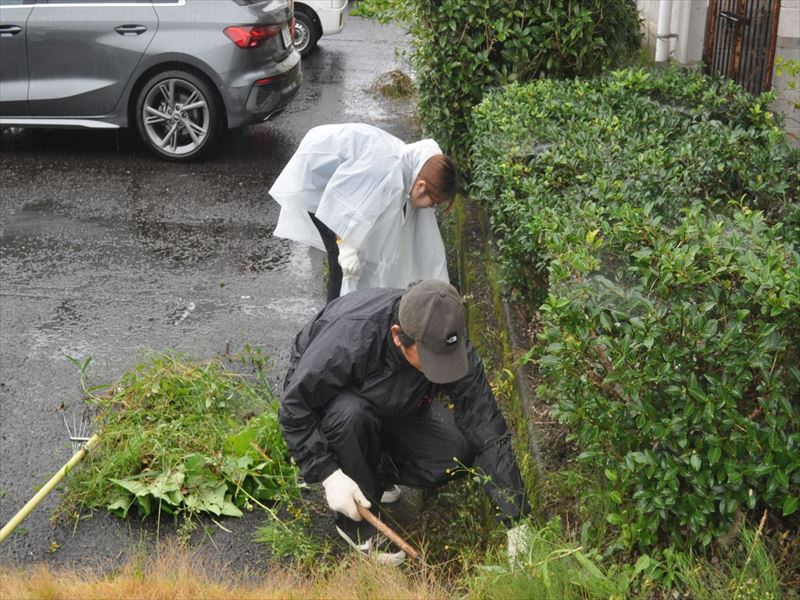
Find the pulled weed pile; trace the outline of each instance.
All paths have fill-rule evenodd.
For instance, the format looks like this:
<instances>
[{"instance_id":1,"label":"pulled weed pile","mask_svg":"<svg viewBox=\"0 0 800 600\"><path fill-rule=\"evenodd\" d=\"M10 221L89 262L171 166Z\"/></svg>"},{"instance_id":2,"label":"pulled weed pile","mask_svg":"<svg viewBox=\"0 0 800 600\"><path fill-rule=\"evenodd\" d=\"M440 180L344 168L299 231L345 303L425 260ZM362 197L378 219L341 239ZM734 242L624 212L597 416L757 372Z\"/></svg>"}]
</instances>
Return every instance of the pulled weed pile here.
<instances>
[{"instance_id":1,"label":"pulled weed pile","mask_svg":"<svg viewBox=\"0 0 800 600\"><path fill-rule=\"evenodd\" d=\"M402 71L396 69L385 73L377 77L369 89L371 92L383 95L385 97L394 99L401 98L407 98L413 96L415 92L414 83L412 79Z\"/></svg>"},{"instance_id":2,"label":"pulled weed pile","mask_svg":"<svg viewBox=\"0 0 800 600\"><path fill-rule=\"evenodd\" d=\"M99 433L99 442L86 461L70 475L63 505L64 510L78 515L82 508L106 507L117 516L125 517L134 509L143 516L166 513L184 517L188 523L195 514L239 516L254 504L298 497L297 474L289 459L277 420L277 407L263 373L264 360L258 352L248 356L255 374L247 375L227 371L220 360L194 361L178 355L152 354L144 362L128 372L104 395L95 395L90 388L88 402L99 412L94 426ZM80 364L82 380L88 364Z\"/></svg>"}]
</instances>

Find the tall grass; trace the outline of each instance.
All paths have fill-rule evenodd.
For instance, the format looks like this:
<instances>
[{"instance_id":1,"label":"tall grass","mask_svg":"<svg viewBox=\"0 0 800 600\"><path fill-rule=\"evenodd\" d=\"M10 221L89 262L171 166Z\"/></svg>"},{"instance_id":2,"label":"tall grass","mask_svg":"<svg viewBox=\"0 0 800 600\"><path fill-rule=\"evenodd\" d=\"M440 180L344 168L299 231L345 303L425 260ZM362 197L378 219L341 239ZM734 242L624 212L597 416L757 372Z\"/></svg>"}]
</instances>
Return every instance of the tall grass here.
<instances>
[{"instance_id":1,"label":"tall grass","mask_svg":"<svg viewBox=\"0 0 800 600\"><path fill-rule=\"evenodd\" d=\"M658 556L641 555L634 561L626 562L625 557L602 557L598 551L570 542L563 533L559 519L553 519L541 528L531 527L527 552L513 565L508 565L502 556L489 557L489 565L478 568L468 584L468 598L507 600L523 599L562 600L591 598L604 599L681 597L696 600L775 600L798 597L798 592L782 580L779 569L762 536L766 513L757 529L743 528L729 547L718 547L713 555L700 555L668 549Z\"/></svg>"},{"instance_id":2,"label":"tall grass","mask_svg":"<svg viewBox=\"0 0 800 600\"><path fill-rule=\"evenodd\" d=\"M781 588L781 578L775 563L761 536L765 520L763 517L758 529L744 528L739 533L739 545L735 546L728 557L715 566L704 560L695 558L690 554L680 555L676 561L682 587L696 600L710 600L720 598L729 598L733 600L778 600L785 597L798 597L797 589L792 595L784 595Z\"/></svg>"},{"instance_id":3,"label":"tall grass","mask_svg":"<svg viewBox=\"0 0 800 600\"><path fill-rule=\"evenodd\" d=\"M537 528L531 527L526 551L512 567L505 564L503 557L498 557L495 565L486 567L472 580L470 597L484 599L510 600L517 599L622 598L630 597L633 589L631 584L644 569L641 564L620 569L616 565L608 570L601 567L596 552L568 542L562 536L560 519L553 519L543 527Z\"/></svg>"}]
</instances>

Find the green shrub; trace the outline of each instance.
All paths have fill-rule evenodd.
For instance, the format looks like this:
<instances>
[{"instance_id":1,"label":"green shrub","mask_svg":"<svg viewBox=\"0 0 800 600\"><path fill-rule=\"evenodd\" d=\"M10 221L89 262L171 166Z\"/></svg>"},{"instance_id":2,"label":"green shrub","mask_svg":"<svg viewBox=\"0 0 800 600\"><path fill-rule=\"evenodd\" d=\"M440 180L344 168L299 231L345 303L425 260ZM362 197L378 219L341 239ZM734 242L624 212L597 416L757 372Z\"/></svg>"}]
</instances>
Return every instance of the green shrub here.
<instances>
[{"instance_id":1,"label":"green shrub","mask_svg":"<svg viewBox=\"0 0 800 600\"><path fill-rule=\"evenodd\" d=\"M412 62L418 75L419 109L426 130L448 151L458 155L466 154L466 135L470 111L490 88L516 81L528 81L542 76L561 77L596 74L612 63L626 56L638 47L640 39L635 4L630 0L553 0L546 5L536 0L444 0L440 2L384 0L361 0L359 9L362 14L406 21L413 36Z\"/></svg>"},{"instance_id":2,"label":"green shrub","mask_svg":"<svg viewBox=\"0 0 800 600\"><path fill-rule=\"evenodd\" d=\"M476 169L471 193L488 208L504 276L516 298L538 315L543 337L534 352L544 378L539 391L570 430L585 462L606 474L609 500L618 508L607 516L628 546L703 546L727 530L737 513L764 506L781 516L796 513L800 491L800 430L797 411L800 392L800 263L798 256L798 151L790 147L772 115L763 108L769 97L752 98L735 85L676 69L644 70L626 69L592 81L539 81L490 94L474 111L470 160Z\"/></svg>"},{"instance_id":3,"label":"green shrub","mask_svg":"<svg viewBox=\"0 0 800 600\"><path fill-rule=\"evenodd\" d=\"M488 206L500 251L500 260L510 287L535 308L543 298L536 291L550 261L540 245L543 206L565 211L590 199L602 206L613 206L625 202L641 208L650 204L667 225L674 223L681 209L699 201L717 212L734 211L740 205L763 211L770 222L785 222L785 237L800 242L800 213L797 202L800 160L771 114L763 108L769 97L754 98L733 84L676 68L656 70L626 69L592 81L540 81L525 85L514 84L486 98L475 110L470 159L475 173L470 196Z\"/></svg>"},{"instance_id":4,"label":"green shrub","mask_svg":"<svg viewBox=\"0 0 800 600\"><path fill-rule=\"evenodd\" d=\"M712 215L698 204L684 210L674 228L665 228L651 210L624 206L604 210L589 202L564 219L546 208L550 220L544 243L552 255L549 296L541 308L544 349L539 361L543 376L540 394L553 403L555 415L569 427L585 462L607 473L610 498L619 508L606 519L620 528L624 542L647 549L655 545L704 546L728 529L737 513L765 505L780 516L796 512L800 493L800 428L797 421L800 371L800 256L778 238L779 227L768 228L760 215L745 208L731 218ZM599 230L593 237L585 222L600 215ZM602 265L586 264L586 255L603 256ZM564 244L566 230L574 234Z\"/></svg>"}]
</instances>

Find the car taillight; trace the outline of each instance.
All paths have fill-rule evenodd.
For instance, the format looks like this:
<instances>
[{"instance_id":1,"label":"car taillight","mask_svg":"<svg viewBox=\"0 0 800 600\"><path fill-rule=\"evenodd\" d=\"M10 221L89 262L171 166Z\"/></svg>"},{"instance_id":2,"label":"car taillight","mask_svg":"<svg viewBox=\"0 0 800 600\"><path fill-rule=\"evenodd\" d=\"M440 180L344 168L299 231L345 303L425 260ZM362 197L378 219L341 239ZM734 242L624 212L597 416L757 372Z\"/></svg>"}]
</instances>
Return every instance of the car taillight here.
<instances>
[{"instance_id":1,"label":"car taillight","mask_svg":"<svg viewBox=\"0 0 800 600\"><path fill-rule=\"evenodd\" d=\"M258 47L268 39L280 33L281 25L265 25L263 26L230 26L224 29L224 34L238 46L245 49Z\"/></svg>"},{"instance_id":2,"label":"car taillight","mask_svg":"<svg viewBox=\"0 0 800 600\"><path fill-rule=\"evenodd\" d=\"M284 74L280 74L275 76L259 79L254 82L254 86L262 86L267 85L276 81L282 78Z\"/></svg>"}]
</instances>

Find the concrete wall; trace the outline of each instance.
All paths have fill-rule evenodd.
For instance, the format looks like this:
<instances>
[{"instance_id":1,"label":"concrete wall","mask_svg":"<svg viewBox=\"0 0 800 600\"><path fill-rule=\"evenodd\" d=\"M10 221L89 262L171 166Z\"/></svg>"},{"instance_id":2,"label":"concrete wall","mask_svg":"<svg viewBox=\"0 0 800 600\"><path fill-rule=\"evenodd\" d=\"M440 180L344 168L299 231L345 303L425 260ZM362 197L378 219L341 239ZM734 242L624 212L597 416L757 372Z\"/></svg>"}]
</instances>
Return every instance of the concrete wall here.
<instances>
[{"instance_id":1,"label":"concrete wall","mask_svg":"<svg viewBox=\"0 0 800 600\"><path fill-rule=\"evenodd\" d=\"M776 48L776 58L780 56L790 60L800 61L800 0L782 0ZM771 108L785 115L785 129L796 145L800 145L800 113L795 105L800 103L800 91L796 89L800 82L800 76L796 76L794 80L795 90L788 87L791 82L787 74L779 77L776 73L773 77L773 90L778 94L778 98Z\"/></svg>"}]
</instances>

